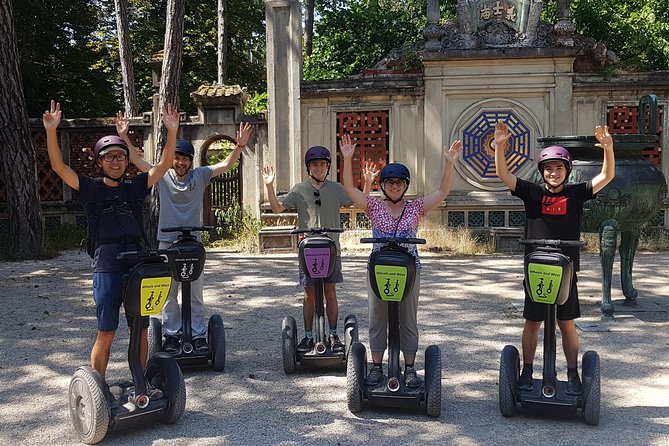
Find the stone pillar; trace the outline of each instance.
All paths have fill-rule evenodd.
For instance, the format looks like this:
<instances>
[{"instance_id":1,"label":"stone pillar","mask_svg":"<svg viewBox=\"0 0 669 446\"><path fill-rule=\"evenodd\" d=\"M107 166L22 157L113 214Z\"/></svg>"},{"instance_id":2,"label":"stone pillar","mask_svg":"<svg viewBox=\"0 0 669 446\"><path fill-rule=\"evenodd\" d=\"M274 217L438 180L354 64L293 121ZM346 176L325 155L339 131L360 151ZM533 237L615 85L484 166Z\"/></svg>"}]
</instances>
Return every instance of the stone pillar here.
<instances>
[{"instance_id":1,"label":"stone pillar","mask_svg":"<svg viewBox=\"0 0 669 446\"><path fill-rule=\"evenodd\" d=\"M572 100L573 92L573 64L575 57L554 58L555 68L554 109L552 111L554 118L554 126L553 131L549 134L558 135L573 135L573 118Z\"/></svg>"},{"instance_id":2,"label":"stone pillar","mask_svg":"<svg viewBox=\"0 0 669 446\"><path fill-rule=\"evenodd\" d=\"M286 191L294 184L300 181L302 169L300 139L300 85L302 72L302 35L301 4L299 0L266 0L267 70L268 104L268 140L269 154L263 159L267 164L274 165L276 172L275 186L277 191Z\"/></svg>"}]
</instances>

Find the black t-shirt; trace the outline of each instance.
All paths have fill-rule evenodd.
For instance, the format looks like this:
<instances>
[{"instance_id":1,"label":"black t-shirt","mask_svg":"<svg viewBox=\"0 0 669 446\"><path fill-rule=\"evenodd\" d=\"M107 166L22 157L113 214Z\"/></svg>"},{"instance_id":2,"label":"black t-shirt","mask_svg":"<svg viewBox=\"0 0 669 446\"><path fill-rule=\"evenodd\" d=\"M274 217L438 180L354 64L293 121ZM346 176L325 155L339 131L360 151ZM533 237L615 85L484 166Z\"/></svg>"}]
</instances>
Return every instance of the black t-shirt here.
<instances>
[{"instance_id":1,"label":"black t-shirt","mask_svg":"<svg viewBox=\"0 0 669 446\"><path fill-rule=\"evenodd\" d=\"M555 193L549 192L543 184L532 183L521 179L517 179L516 190L511 194L522 199L525 206L526 219L524 235L525 239L545 239L580 240L580 230L584 204L588 200L594 198L591 181L574 184L566 184L561 192ZM574 247L565 247L562 252L571 258L577 271L579 270L580 250ZM527 245L526 253L531 252L535 247Z\"/></svg>"},{"instance_id":2,"label":"black t-shirt","mask_svg":"<svg viewBox=\"0 0 669 446\"><path fill-rule=\"evenodd\" d=\"M133 212L132 206L128 202L142 202L149 193L148 184L148 174L144 173L129 180L122 181L117 187L110 187L103 184L105 205L97 224L97 240L135 239L140 240L142 236L142 229ZM97 247L92 264L93 272L127 272L129 268L127 262L120 261L115 258L119 252L134 250L140 248L134 242L122 243L104 243ZM87 211L94 208L88 204L98 201L96 190L97 186L94 179L90 177L79 175L79 195L82 204Z\"/></svg>"}]
</instances>

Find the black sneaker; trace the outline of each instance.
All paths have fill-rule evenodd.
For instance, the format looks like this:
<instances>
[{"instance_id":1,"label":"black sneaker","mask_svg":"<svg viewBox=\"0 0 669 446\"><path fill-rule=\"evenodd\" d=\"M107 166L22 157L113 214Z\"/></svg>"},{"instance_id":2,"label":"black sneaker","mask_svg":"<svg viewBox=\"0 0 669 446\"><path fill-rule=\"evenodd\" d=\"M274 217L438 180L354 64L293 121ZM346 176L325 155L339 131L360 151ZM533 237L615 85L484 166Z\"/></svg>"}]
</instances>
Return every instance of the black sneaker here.
<instances>
[{"instance_id":1,"label":"black sneaker","mask_svg":"<svg viewBox=\"0 0 669 446\"><path fill-rule=\"evenodd\" d=\"M194 340L194 348L197 353L206 353L209 351L209 347L206 339L204 338L197 338L195 339Z\"/></svg>"},{"instance_id":2,"label":"black sneaker","mask_svg":"<svg viewBox=\"0 0 669 446\"><path fill-rule=\"evenodd\" d=\"M582 392L582 384L578 372L573 374L568 374L567 388L565 392L569 395L580 395Z\"/></svg>"},{"instance_id":3,"label":"black sneaker","mask_svg":"<svg viewBox=\"0 0 669 446\"><path fill-rule=\"evenodd\" d=\"M533 387L532 371L524 368L521 374L516 385L519 390L526 391L531 391Z\"/></svg>"},{"instance_id":4,"label":"black sneaker","mask_svg":"<svg viewBox=\"0 0 669 446\"><path fill-rule=\"evenodd\" d=\"M405 383L406 388L417 388L421 386L422 380L418 377L414 367L405 367L404 375Z\"/></svg>"},{"instance_id":5,"label":"black sneaker","mask_svg":"<svg viewBox=\"0 0 669 446\"><path fill-rule=\"evenodd\" d=\"M305 353L311 351L314 347L314 342L313 337L307 337L305 336L300 342L297 347L297 351L300 352Z\"/></svg>"},{"instance_id":6,"label":"black sneaker","mask_svg":"<svg viewBox=\"0 0 669 446\"><path fill-rule=\"evenodd\" d=\"M371 369L368 375L365 379L365 384L369 386L378 386L383 379L384 378L383 371L382 367L375 366L371 368Z\"/></svg>"},{"instance_id":7,"label":"black sneaker","mask_svg":"<svg viewBox=\"0 0 669 446\"><path fill-rule=\"evenodd\" d=\"M333 352L338 353L344 352L345 350L344 346L340 340L337 334L332 334L329 336L330 344L331 348Z\"/></svg>"},{"instance_id":8,"label":"black sneaker","mask_svg":"<svg viewBox=\"0 0 669 446\"><path fill-rule=\"evenodd\" d=\"M166 336L163 345L163 351L167 352L168 353L175 353L179 350L180 346L180 342L178 337L174 336Z\"/></svg>"}]
</instances>

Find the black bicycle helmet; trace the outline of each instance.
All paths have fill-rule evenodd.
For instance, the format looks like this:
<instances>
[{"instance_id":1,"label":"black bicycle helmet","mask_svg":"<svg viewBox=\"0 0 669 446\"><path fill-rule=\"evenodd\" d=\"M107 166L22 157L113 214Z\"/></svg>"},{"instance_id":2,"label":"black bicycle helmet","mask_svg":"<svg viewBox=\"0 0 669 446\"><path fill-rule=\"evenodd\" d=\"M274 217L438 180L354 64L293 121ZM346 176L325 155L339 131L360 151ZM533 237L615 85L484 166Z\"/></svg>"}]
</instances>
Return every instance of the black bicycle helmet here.
<instances>
[{"instance_id":1,"label":"black bicycle helmet","mask_svg":"<svg viewBox=\"0 0 669 446\"><path fill-rule=\"evenodd\" d=\"M96 159L108 152L110 150L104 150L109 148L114 147L124 151L126 154L126 156L129 156L129 151L128 147L126 143L123 139L116 135L110 135L102 137L98 140L94 148L94 155Z\"/></svg>"},{"instance_id":2,"label":"black bicycle helmet","mask_svg":"<svg viewBox=\"0 0 669 446\"><path fill-rule=\"evenodd\" d=\"M410 173L407 167L402 164L398 163L391 163L383 167L380 174L380 183L382 183L387 179L393 178L397 179L401 179L405 181L408 187L410 183Z\"/></svg>"},{"instance_id":3,"label":"black bicycle helmet","mask_svg":"<svg viewBox=\"0 0 669 446\"><path fill-rule=\"evenodd\" d=\"M180 155L187 156L193 161L195 151L194 147L190 141L186 140L179 139L176 143L176 148L175 153Z\"/></svg>"}]
</instances>

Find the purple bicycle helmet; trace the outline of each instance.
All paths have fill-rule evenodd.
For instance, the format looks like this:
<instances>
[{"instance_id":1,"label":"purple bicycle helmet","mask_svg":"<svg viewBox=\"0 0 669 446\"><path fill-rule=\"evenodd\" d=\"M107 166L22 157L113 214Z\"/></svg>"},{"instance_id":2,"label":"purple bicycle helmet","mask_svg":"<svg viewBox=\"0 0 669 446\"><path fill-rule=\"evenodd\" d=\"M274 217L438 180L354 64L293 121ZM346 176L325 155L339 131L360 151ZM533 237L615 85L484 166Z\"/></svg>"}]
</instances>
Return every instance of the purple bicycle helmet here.
<instances>
[{"instance_id":1,"label":"purple bicycle helmet","mask_svg":"<svg viewBox=\"0 0 669 446\"><path fill-rule=\"evenodd\" d=\"M190 141L186 140L179 139L176 143L176 148L175 153L185 156L187 156L193 161L195 151L194 147Z\"/></svg>"},{"instance_id":2,"label":"purple bicycle helmet","mask_svg":"<svg viewBox=\"0 0 669 446\"><path fill-rule=\"evenodd\" d=\"M538 156L536 161L539 172L543 174L543 166L546 162L556 160L562 161L564 163L567 170L567 175L569 174L572 168L572 159L570 154L568 150L563 147L559 146L550 146L543 149Z\"/></svg>"},{"instance_id":3,"label":"purple bicycle helmet","mask_svg":"<svg viewBox=\"0 0 669 446\"><path fill-rule=\"evenodd\" d=\"M94 148L94 153L95 159L103 155L109 151L108 149L113 146L118 149L125 151L127 157L129 155L129 151L128 147L126 143L123 139L116 135L109 135L103 137L99 139Z\"/></svg>"},{"instance_id":4,"label":"purple bicycle helmet","mask_svg":"<svg viewBox=\"0 0 669 446\"><path fill-rule=\"evenodd\" d=\"M407 167L400 163L390 163L383 167L380 174L380 183L382 183L387 179L393 178L398 179L404 180L408 186L410 182L410 173Z\"/></svg>"},{"instance_id":5,"label":"purple bicycle helmet","mask_svg":"<svg viewBox=\"0 0 669 446\"><path fill-rule=\"evenodd\" d=\"M308 168L311 161L320 160L324 160L331 164L331 156L330 152L326 147L320 146L314 146L309 148L305 155L305 164Z\"/></svg>"}]
</instances>

